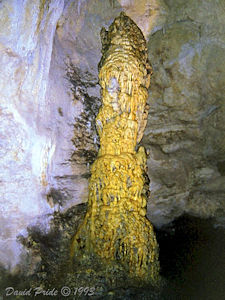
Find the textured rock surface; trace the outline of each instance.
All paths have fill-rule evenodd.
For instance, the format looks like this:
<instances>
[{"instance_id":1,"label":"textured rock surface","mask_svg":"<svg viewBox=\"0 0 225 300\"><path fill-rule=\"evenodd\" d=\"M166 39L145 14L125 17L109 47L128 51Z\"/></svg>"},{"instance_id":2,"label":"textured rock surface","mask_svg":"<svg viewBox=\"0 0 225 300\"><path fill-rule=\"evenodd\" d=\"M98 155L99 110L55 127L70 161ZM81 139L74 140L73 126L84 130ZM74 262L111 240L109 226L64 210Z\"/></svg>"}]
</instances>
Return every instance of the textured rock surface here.
<instances>
[{"instance_id":1,"label":"textured rock surface","mask_svg":"<svg viewBox=\"0 0 225 300\"><path fill-rule=\"evenodd\" d=\"M160 7L161 1L144 1L140 2L136 1L88 1L67 1L65 5L63 13L58 23L54 42L52 60L50 72L50 82L48 92L49 98L52 102L56 103L60 112L60 125L57 127L62 141L57 143L57 149L53 157L54 170L51 172L53 180L51 184L53 193L58 195L63 207L68 207L75 203L79 203L87 200L88 179L90 175L90 167L97 155L99 146L99 138L96 131L95 125L95 121L100 105L100 87L98 83L98 66L101 56L101 49L100 32L102 27L108 27L119 13L123 10L134 19L147 37L153 28L153 23L157 28L162 25L165 18L165 5ZM56 197L50 193L50 198L53 203L57 203ZM69 106L65 108L64 100L66 100ZM71 113L71 102L74 109ZM148 17L152 15L151 19Z\"/></svg>"},{"instance_id":2,"label":"textured rock surface","mask_svg":"<svg viewBox=\"0 0 225 300\"><path fill-rule=\"evenodd\" d=\"M71 1L67 6L59 23L57 34L66 57L70 59L69 63L72 68L70 74L78 74L79 80L73 80L73 94L78 101L89 104L77 120L74 134L75 148L73 164L77 162L79 153L85 154L83 160L90 164L97 153L96 145L92 143L98 140L94 125L94 120L99 104L99 87L97 83L97 65L100 59L100 44L99 31L103 26L107 27L116 15L122 10L132 17L144 33L149 42L149 56L153 69L152 83L149 100L150 108L147 127L142 144L149 148L150 156L148 160L151 195L148 205L148 215L155 225L166 223L185 212L205 217L223 215L224 205L224 127L222 120L224 113L224 92L223 81L225 76L223 65L224 47L224 31L223 27L224 5L222 0L215 3L209 0L198 3L177 1L172 3L167 1L86 1L75 3ZM83 165L85 175L89 172L89 168ZM75 14L79 15L78 21L71 17ZM90 126L87 120L92 120ZM89 134L86 128L90 128ZM82 133L79 137L78 131Z\"/></svg>"},{"instance_id":3,"label":"textured rock surface","mask_svg":"<svg viewBox=\"0 0 225 300\"><path fill-rule=\"evenodd\" d=\"M146 183L146 177L147 159L144 147L140 147L136 153L136 144L141 140L146 125L147 115L146 103L148 98L148 89L150 82L151 69L148 60L147 44L142 32L133 21L122 12L110 26L108 32L104 27L101 32L102 48L102 56L99 66L99 82L102 88L101 97L102 104L96 119L96 125L100 139L100 148L96 159L91 168L91 176L89 184L88 211L82 224L74 237L71 249L72 254L80 263L84 257L96 255L106 267L112 263L112 269L117 269L119 262L129 274L130 277L142 282L152 282L158 285L159 277L158 246L152 225L146 217L147 192L144 187Z\"/></svg>"},{"instance_id":4,"label":"textured rock surface","mask_svg":"<svg viewBox=\"0 0 225 300\"><path fill-rule=\"evenodd\" d=\"M169 221L184 212L204 217L224 215L225 203L225 178L224 173L225 159L225 126L223 120L225 113L224 85L225 75L224 67L225 51L224 45L225 5L224 1L202 1L198 2L194 1L165 1L168 7L167 20L162 29L154 33L149 40L149 56L153 66L153 72L150 96L150 106L148 128L142 143L150 147L149 170L152 194L149 203L149 216L155 224Z\"/></svg>"},{"instance_id":5,"label":"textured rock surface","mask_svg":"<svg viewBox=\"0 0 225 300\"><path fill-rule=\"evenodd\" d=\"M39 220L40 215L42 225L47 228L48 219L47 215L59 207L65 209L73 205L87 200L88 178L90 174L89 166L97 155L99 144L94 122L100 103L100 90L97 77L98 73L97 66L101 56L100 30L103 26L107 27L122 9L134 20L144 33L149 45L149 56L153 69L153 73L149 100L150 108L147 127L142 143L148 149L150 154L148 161L151 194L148 205L148 216L157 225L166 223L184 212L200 216L218 216L222 223L224 214L225 154L224 122L225 104L224 94L225 68L224 63L225 21L225 5L223 0L186 1L154 0L84 0L20 1L6 0L0 2L0 46L1 50L0 99L0 112L1 116L0 133L1 178L0 221L1 232L0 241L0 262L14 266L19 259L20 246L16 241L16 236L24 231L28 225Z\"/></svg>"},{"instance_id":6,"label":"textured rock surface","mask_svg":"<svg viewBox=\"0 0 225 300\"><path fill-rule=\"evenodd\" d=\"M1 230L0 237L0 261L8 267L14 267L20 258L21 247L16 240L16 236L23 231L26 231L26 227L40 217L45 228L46 228L50 209L45 196L48 183L50 179L48 170L51 165L52 155L55 151L56 143L51 127L52 117L50 113L52 106L45 96L48 80L52 49L53 39L57 22L63 9L63 1L58 0L52 1L15 1L0 1L0 46L1 50L0 99L0 113L1 117L0 130L0 157L1 161L0 168L0 226Z\"/></svg>"}]
</instances>

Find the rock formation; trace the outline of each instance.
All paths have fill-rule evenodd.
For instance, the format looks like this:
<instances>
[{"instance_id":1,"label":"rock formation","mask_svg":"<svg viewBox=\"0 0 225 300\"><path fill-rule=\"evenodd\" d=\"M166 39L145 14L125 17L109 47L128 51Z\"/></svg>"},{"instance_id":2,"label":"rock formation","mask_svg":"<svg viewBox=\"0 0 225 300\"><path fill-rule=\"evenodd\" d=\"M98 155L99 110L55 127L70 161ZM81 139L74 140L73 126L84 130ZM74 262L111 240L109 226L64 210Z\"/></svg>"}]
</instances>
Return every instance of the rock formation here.
<instances>
[{"instance_id":1,"label":"rock formation","mask_svg":"<svg viewBox=\"0 0 225 300\"><path fill-rule=\"evenodd\" d=\"M100 147L98 156L91 169L92 174L89 185L89 208L83 223L74 237L72 248L72 253L78 255L82 252L93 252L106 261L120 261L129 272L131 277L135 277L149 281L156 282L158 278L159 267L158 262L158 248L152 225L146 217L146 196L144 190L146 166L146 155L143 146L136 153L135 148L142 137L147 118L146 103L150 78L151 69L148 63L146 42L142 33L135 23L122 12L109 28L109 32L102 30L102 51L103 55L99 67L99 81L102 88L102 106L96 119L97 128L100 138Z\"/></svg>"},{"instance_id":2,"label":"rock formation","mask_svg":"<svg viewBox=\"0 0 225 300\"><path fill-rule=\"evenodd\" d=\"M96 158L99 148L99 140L95 126L95 119L98 113L100 104L100 88L98 82L98 63L101 57L101 44L99 32L103 26L107 28L122 10L134 20L144 34L147 41L149 59L153 69L149 99L150 106L147 125L141 143L149 153L147 161L150 184L144 187L152 191L147 200L147 214L152 223L158 226L168 223L184 213L202 217L215 217L217 226L224 224L225 208L225 125L224 121L225 103L224 95L225 67L225 33L224 0L187 1L183 0L78 0L56 0L42 1L2 0L0 4L0 47L1 51L0 96L0 112L1 116L0 133L0 197L0 263L8 268L25 261L21 253L26 253L17 240L18 235L27 236L27 227L38 226L44 233L49 227L49 220L55 210L64 211L77 204L88 200L88 179L90 175L90 166Z\"/></svg>"}]
</instances>

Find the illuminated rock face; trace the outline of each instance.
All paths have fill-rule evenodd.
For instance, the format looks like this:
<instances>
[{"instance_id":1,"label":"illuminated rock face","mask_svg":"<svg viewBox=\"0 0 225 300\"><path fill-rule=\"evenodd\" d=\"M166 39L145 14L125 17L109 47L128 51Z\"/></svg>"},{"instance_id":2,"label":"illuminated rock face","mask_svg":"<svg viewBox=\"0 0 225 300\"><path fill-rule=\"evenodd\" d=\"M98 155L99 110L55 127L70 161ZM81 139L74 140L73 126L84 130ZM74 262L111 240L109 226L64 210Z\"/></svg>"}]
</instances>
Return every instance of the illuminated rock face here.
<instances>
[{"instance_id":1,"label":"illuminated rock face","mask_svg":"<svg viewBox=\"0 0 225 300\"><path fill-rule=\"evenodd\" d=\"M74 238L72 249L72 253L78 254L82 250L92 251L104 259L111 261L120 261L133 277L153 282L157 280L159 267L158 262L158 248L152 225L146 217L146 197L144 191L146 164L146 156L144 148L140 147L137 153L135 150L136 144L141 140L147 119L147 107L146 102L148 94L147 90L149 86L151 69L147 61L147 54L146 43L142 33L135 23L127 16L122 13L119 17L115 19L108 32L101 30L103 55L99 67L99 79L102 90L102 106L96 119L96 123L100 139L100 149L97 158L92 167L92 174L89 185L89 208L84 221Z\"/></svg>"}]
</instances>

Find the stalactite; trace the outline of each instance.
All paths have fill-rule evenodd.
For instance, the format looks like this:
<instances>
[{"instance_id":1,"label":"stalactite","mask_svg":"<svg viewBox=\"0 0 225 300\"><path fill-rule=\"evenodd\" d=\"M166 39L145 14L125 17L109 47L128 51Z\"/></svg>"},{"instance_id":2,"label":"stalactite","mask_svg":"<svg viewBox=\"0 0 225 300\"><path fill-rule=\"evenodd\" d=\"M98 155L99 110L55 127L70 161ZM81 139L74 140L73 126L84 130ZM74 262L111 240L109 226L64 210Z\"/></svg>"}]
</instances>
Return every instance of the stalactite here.
<instances>
[{"instance_id":1,"label":"stalactite","mask_svg":"<svg viewBox=\"0 0 225 300\"><path fill-rule=\"evenodd\" d=\"M151 70L147 57L146 41L141 31L133 21L122 12L119 17L115 19L108 32L104 28L101 32L102 44L102 58L99 64L99 81L102 88L102 105L96 120L96 125L100 139L100 148L97 159L92 166L89 187L89 207L85 218L74 238L72 246L72 255L82 252L92 252L101 257L103 261L119 261L129 273L131 277L154 282L157 281L159 269L158 258L158 247L152 225L146 216L146 198L144 186L146 179L146 155L143 147L139 147L139 151L135 150L137 144L142 138L147 119L147 101Z\"/></svg>"}]
</instances>

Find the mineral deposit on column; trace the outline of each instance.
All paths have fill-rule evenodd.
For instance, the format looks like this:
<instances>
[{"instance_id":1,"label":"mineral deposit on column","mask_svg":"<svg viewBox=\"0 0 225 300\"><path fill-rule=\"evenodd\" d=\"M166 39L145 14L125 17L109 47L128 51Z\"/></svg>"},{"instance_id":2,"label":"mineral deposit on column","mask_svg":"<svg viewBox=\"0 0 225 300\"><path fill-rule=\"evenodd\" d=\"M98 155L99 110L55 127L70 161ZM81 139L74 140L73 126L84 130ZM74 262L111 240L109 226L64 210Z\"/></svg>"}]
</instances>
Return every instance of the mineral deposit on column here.
<instances>
[{"instance_id":1,"label":"mineral deposit on column","mask_svg":"<svg viewBox=\"0 0 225 300\"><path fill-rule=\"evenodd\" d=\"M146 41L141 31L133 21L122 12L109 28L108 32L103 28L101 32L102 44L102 58L99 64L99 81L102 88L102 105L96 120L96 124L100 138L100 148L97 159L92 166L92 174L89 184L89 207L84 221L75 236L72 247L72 255L82 252L92 252L101 257L103 261L119 261L132 277L146 281L156 282L158 278L159 267L158 258L158 247L152 225L146 217L146 196L144 190L146 167L146 156L144 148L140 147L138 151L135 150L137 144L141 139L146 125L147 115L147 101L151 70L147 57Z\"/></svg>"}]
</instances>

